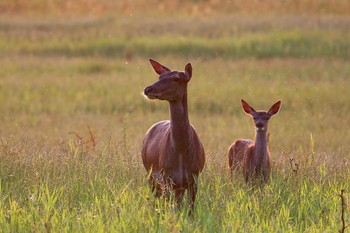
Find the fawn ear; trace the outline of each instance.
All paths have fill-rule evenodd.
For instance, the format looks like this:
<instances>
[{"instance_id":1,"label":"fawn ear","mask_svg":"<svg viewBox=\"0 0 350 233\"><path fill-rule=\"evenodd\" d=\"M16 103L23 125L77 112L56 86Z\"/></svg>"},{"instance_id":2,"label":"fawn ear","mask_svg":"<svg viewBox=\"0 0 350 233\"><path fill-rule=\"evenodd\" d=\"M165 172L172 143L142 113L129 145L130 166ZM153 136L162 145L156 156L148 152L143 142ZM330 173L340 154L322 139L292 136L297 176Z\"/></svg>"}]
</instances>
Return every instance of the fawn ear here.
<instances>
[{"instance_id":1,"label":"fawn ear","mask_svg":"<svg viewBox=\"0 0 350 233\"><path fill-rule=\"evenodd\" d=\"M256 112L247 102L242 99L241 98L241 102L243 109L247 114L252 115L252 113Z\"/></svg>"},{"instance_id":2,"label":"fawn ear","mask_svg":"<svg viewBox=\"0 0 350 233\"><path fill-rule=\"evenodd\" d=\"M170 69L162 65L156 61L151 59L149 59L150 62L152 66L156 73L160 75L170 71Z\"/></svg>"},{"instance_id":3,"label":"fawn ear","mask_svg":"<svg viewBox=\"0 0 350 233\"><path fill-rule=\"evenodd\" d=\"M271 116L276 114L278 113L281 106L281 101L276 102L271 108L270 108L268 112Z\"/></svg>"},{"instance_id":4,"label":"fawn ear","mask_svg":"<svg viewBox=\"0 0 350 233\"><path fill-rule=\"evenodd\" d=\"M191 63L188 63L185 67L185 73L187 80L187 82L190 81L190 80L192 76L192 68Z\"/></svg>"}]
</instances>

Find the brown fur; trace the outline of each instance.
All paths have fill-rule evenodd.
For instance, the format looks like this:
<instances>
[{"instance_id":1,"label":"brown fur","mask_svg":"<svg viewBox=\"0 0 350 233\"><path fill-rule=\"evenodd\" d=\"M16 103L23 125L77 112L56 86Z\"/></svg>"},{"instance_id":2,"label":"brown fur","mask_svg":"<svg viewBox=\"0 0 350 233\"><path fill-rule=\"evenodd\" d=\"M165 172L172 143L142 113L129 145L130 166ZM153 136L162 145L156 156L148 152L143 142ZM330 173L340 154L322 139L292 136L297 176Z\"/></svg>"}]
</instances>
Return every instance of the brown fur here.
<instances>
[{"instance_id":1,"label":"brown fur","mask_svg":"<svg viewBox=\"0 0 350 233\"><path fill-rule=\"evenodd\" d=\"M267 181L270 173L270 154L268 149L265 156L266 164L254 163L255 142L249 139L239 139L234 142L230 147L228 153L229 161L229 165L232 172L242 169L243 174L246 182L248 182L253 175L257 177L261 175L265 182Z\"/></svg>"},{"instance_id":2,"label":"brown fur","mask_svg":"<svg viewBox=\"0 0 350 233\"><path fill-rule=\"evenodd\" d=\"M193 126L189 122L187 108L187 83L190 79L192 74L192 67L188 64L184 72L173 71L156 62L151 59L151 63L156 72L160 75L159 81L150 86L145 89L145 95L150 98L155 99L168 100L170 107L170 121L161 121L152 126L147 132L144 139L141 153L143 162L146 169L150 173L150 182L157 196L163 195L168 196L171 191L174 191L175 197L178 203L181 203L185 190L188 190L190 203L193 208L197 191L197 186L196 179L204 166L205 160L204 149Z\"/></svg>"},{"instance_id":3,"label":"brown fur","mask_svg":"<svg viewBox=\"0 0 350 233\"><path fill-rule=\"evenodd\" d=\"M268 139L269 135L267 130L268 128L268 122L271 116L277 114L280 108L281 102L279 101L272 106L268 112L262 111L256 111L247 103L243 100L241 100L243 108L245 112L253 117L256 128L256 136L255 141L248 139L241 139L235 140L228 150L229 165L231 172L231 176L234 171L240 170L241 168L246 182L247 182L253 177L257 178L259 177L263 178L263 182L267 182L269 178L270 174L270 153L268 147Z\"/></svg>"}]
</instances>

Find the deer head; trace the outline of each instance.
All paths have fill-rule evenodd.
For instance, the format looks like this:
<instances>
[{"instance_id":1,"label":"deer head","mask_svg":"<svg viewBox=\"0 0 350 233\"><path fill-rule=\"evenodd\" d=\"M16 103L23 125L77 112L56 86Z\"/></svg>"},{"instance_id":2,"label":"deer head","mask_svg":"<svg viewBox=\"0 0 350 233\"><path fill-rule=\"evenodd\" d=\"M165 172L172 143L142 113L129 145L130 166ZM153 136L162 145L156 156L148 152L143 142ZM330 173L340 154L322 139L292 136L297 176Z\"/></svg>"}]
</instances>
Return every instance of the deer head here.
<instances>
[{"instance_id":1,"label":"deer head","mask_svg":"<svg viewBox=\"0 0 350 233\"><path fill-rule=\"evenodd\" d=\"M272 107L267 112L265 111L257 111L252 108L247 102L242 99L241 98L241 102L244 112L245 110L245 113L253 117L253 118L255 125L257 131L267 131L268 127L268 122L271 117L276 114L277 114L281 106L281 101L279 101L272 105Z\"/></svg>"},{"instance_id":2,"label":"deer head","mask_svg":"<svg viewBox=\"0 0 350 233\"><path fill-rule=\"evenodd\" d=\"M168 68L153 60L149 59L152 66L155 71L159 76L159 80L153 84L149 86L144 89L144 94L150 99L155 99L166 100L170 102L175 101L181 99L186 92L187 84L190 80L192 76L192 67L190 63L185 66L185 72L176 71L172 71Z\"/></svg>"}]
</instances>

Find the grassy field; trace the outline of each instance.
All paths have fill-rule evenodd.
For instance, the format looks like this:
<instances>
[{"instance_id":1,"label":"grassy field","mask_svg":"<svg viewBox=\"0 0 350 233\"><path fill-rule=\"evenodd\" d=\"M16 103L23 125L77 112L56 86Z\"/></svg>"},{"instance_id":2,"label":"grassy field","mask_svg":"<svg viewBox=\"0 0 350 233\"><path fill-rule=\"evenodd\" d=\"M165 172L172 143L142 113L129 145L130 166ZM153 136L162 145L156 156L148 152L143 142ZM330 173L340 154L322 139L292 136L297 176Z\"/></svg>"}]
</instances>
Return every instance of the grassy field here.
<instances>
[{"instance_id":1,"label":"grassy field","mask_svg":"<svg viewBox=\"0 0 350 233\"><path fill-rule=\"evenodd\" d=\"M259 12L260 1L234 1L236 6L222 0L226 14L219 14L220 1L191 1L182 6L181 1L160 1L156 8L140 0L128 5L126 0L114 5L109 1L88 1L80 7L68 2L57 8L58 1L6 1L0 4L0 61L0 232L335 232L341 229L341 200L339 194L344 189L345 204L349 207L350 173L350 132L349 128L350 98L350 21L348 1L278 1ZM143 88L156 81L157 77L148 61L149 56L175 70L182 70L189 61L193 67L193 77L189 85L189 111L191 123L195 126L206 151L206 166L199 179L199 188L194 216L188 218L186 204L181 211L175 211L173 204L154 199L147 183L147 174L142 164L140 153L143 137L148 128L155 122L169 118L167 102L146 100L142 94ZM228 167L227 148L237 138L254 138L253 122L243 111L239 104L242 97L257 109L267 109L278 100L282 100L282 110L270 120L270 145L272 165L271 181L263 189L246 186L240 173L231 182ZM346 224L350 224L350 209L345 207L344 211ZM195 7L206 10L199 18ZM181 5L178 16L171 11ZM151 16L157 9L162 13L156 16Z\"/></svg>"}]
</instances>

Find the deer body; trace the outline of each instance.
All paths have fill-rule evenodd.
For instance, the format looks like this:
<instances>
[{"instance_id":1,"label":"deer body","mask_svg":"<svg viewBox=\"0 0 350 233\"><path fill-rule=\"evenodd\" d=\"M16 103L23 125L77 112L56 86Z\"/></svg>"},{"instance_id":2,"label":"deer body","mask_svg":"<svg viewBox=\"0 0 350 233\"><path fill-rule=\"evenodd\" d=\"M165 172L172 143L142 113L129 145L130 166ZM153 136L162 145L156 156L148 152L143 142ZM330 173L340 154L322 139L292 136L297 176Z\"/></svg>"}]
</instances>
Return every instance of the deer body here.
<instances>
[{"instance_id":1,"label":"deer body","mask_svg":"<svg viewBox=\"0 0 350 233\"><path fill-rule=\"evenodd\" d=\"M203 147L194 128L189 122L187 106L187 82L191 79L192 69L190 63L186 67L185 72L173 71L154 61L150 60L153 67L160 76L159 81L150 86L145 88L144 92L147 97L151 99L159 99L168 101L170 106L170 121L161 121L152 126L147 132L144 139L141 153L143 162L146 169L150 173L150 182L153 188L156 192L156 197L162 194L167 195L173 189L177 203L181 203L185 190L188 190L190 203L193 207L197 191L196 178L204 167L205 157Z\"/></svg>"},{"instance_id":2,"label":"deer body","mask_svg":"<svg viewBox=\"0 0 350 233\"><path fill-rule=\"evenodd\" d=\"M229 161L229 165L232 172L241 168L246 181L247 183L251 177L256 177L254 178L261 177L265 183L268 181L270 174L270 153L268 147L268 122L271 116L276 114L279 111L281 104L280 100L272 106L268 112L262 111L256 111L247 103L243 100L241 100L244 111L249 115L253 117L256 129L255 141L247 139L239 139L235 141L230 147L228 153Z\"/></svg>"}]
</instances>

